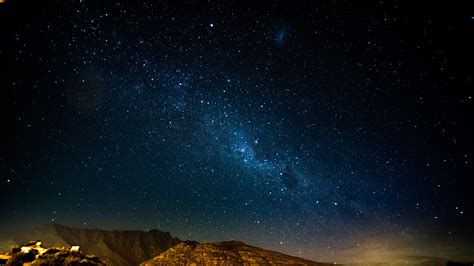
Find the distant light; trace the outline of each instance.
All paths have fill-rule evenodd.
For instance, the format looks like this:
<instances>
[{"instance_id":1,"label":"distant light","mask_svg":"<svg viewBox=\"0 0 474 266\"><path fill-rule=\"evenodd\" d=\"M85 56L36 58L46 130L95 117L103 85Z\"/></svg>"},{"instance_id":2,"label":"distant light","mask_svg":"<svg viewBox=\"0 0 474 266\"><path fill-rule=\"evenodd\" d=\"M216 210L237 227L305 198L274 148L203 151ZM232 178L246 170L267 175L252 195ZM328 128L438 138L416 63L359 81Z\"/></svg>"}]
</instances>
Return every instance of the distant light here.
<instances>
[{"instance_id":1,"label":"distant light","mask_svg":"<svg viewBox=\"0 0 474 266\"><path fill-rule=\"evenodd\" d=\"M21 252L24 253L29 253L31 251L31 247L21 247Z\"/></svg>"},{"instance_id":2,"label":"distant light","mask_svg":"<svg viewBox=\"0 0 474 266\"><path fill-rule=\"evenodd\" d=\"M215 24L211 23L208 25L212 28L215 26L213 25ZM1 1L2 0L0 0L0 1Z\"/></svg>"}]
</instances>

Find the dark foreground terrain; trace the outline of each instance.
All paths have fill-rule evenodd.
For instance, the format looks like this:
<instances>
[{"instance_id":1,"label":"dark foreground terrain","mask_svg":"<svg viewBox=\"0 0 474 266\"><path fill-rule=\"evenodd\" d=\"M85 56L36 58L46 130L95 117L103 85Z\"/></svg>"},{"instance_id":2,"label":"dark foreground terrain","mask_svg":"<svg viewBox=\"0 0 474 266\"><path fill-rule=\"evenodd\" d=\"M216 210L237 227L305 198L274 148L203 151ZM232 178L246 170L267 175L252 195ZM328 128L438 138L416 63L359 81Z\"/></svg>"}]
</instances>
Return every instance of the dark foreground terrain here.
<instances>
[{"instance_id":1,"label":"dark foreground terrain","mask_svg":"<svg viewBox=\"0 0 474 266\"><path fill-rule=\"evenodd\" d=\"M11 250L12 246L18 246L26 242L33 240L41 240L45 246L52 247L63 247L80 246L81 251L86 254L93 254L99 257L108 265L137 265L158 255L180 242L180 240L171 236L169 233L162 232L158 230L142 231L108 231L96 229L85 229L73 228L55 224L49 224L32 229L15 233L0 238L0 251L7 252Z\"/></svg>"},{"instance_id":2,"label":"dark foreground terrain","mask_svg":"<svg viewBox=\"0 0 474 266\"><path fill-rule=\"evenodd\" d=\"M0 264L15 265L22 265L27 262L31 265L140 265L146 266L159 265L314 265L333 265L333 263L316 262L249 245L239 241L231 241L212 243L201 243L193 241L185 241L172 237L170 233L157 230L143 231L108 231L96 229L85 229L73 228L55 224L49 224L32 229L11 234L0 238ZM411 256L404 258L387 258L381 263L356 263L347 265L410 265L437 266L474 265L471 263L452 262L449 258L440 258L417 256Z\"/></svg>"}]
</instances>

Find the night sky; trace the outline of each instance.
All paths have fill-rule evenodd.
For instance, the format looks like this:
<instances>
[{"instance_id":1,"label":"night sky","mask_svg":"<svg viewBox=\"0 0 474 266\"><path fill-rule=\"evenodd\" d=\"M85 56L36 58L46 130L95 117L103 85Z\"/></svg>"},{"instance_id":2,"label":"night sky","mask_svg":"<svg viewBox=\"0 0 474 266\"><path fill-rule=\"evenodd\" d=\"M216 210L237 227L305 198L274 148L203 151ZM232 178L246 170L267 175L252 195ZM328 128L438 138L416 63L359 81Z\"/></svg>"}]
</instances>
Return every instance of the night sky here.
<instances>
[{"instance_id":1,"label":"night sky","mask_svg":"<svg viewBox=\"0 0 474 266\"><path fill-rule=\"evenodd\" d=\"M47 223L56 223L84 228L162 230L184 239L215 241L237 239L259 246L318 261L348 261L358 258L373 258L410 253L434 256L473 256L474 190L473 167L474 9L467 5L450 3L414 6L412 2L387 1L261 2L216 2L194 1L185 3L145 1L40 1L30 4L9 0L0 2L0 35L2 131L0 161L0 231L11 231Z\"/></svg>"}]
</instances>

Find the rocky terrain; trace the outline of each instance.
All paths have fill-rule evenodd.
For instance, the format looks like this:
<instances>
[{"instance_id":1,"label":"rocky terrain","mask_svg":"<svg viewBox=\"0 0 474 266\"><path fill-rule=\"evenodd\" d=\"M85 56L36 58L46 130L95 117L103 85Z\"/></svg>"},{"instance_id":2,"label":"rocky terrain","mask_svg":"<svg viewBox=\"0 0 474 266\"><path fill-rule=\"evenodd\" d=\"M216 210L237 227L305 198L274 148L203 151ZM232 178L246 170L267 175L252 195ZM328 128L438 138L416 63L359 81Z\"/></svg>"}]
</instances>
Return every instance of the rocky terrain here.
<instances>
[{"instance_id":1,"label":"rocky terrain","mask_svg":"<svg viewBox=\"0 0 474 266\"><path fill-rule=\"evenodd\" d=\"M63 247L80 246L83 253L88 254L93 254L99 257L108 265L138 265L143 262L152 258L180 242L180 240L171 236L169 233L162 232L158 230L144 231L107 231L95 229L84 229L72 228L55 224L49 224L32 229L12 234L0 238L0 252L5 253L10 251L13 246L18 246L33 239L41 240L45 246L56 247Z\"/></svg>"},{"instance_id":2,"label":"rocky terrain","mask_svg":"<svg viewBox=\"0 0 474 266\"><path fill-rule=\"evenodd\" d=\"M277 252L251 246L239 241L233 241L213 243L202 243L186 241L179 244L169 249L160 255L152 259L141 264L143 266L166 265L267 265L271 264L276 265L332 265L334 264L319 263L287 255Z\"/></svg>"},{"instance_id":3,"label":"rocky terrain","mask_svg":"<svg viewBox=\"0 0 474 266\"><path fill-rule=\"evenodd\" d=\"M106 265L97 256L91 255L85 255L80 251L78 246L74 246L70 248L61 247L45 248L40 241L30 241L20 246L16 246L12 248L11 252L0 256L0 264L4 264L13 266L30 265L32 266L37 265L68 265L66 266L86 265L90 266L97 265Z\"/></svg>"},{"instance_id":4,"label":"rocky terrain","mask_svg":"<svg viewBox=\"0 0 474 266\"><path fill-rule=\"evenodd\" d=\"M196 263L201 264L226 265L243 264L250 265L275 264L308 265L327 265L322 263L318 263L251 246L238 241L214 243L183 242L167 233L156 230L146 231L107 231L95 229L78 229L55 224L49 224L29 230L15 233L0 238L0 252L8 252L14 247L33 239L40 239L45 246L58 247L66 247L53 249L44 254L50 256L37 259L35 263L47 260L63 261L56 265L62 265L66 261L72 260L76 262L79 254L94 254L103 262L108 265L170 265L175 264L186 265ZM83 253L74 253L75 258L68 255L67 249L78 245ZM25 257L24 253L16 253L20 258ZM42 253L41 248L36 253Z\"/></svg>"},{"instance_id":5,"label":"rocky terrain","mask_svg":"<svg viewBox=\"0 0 474 266\"><path fill-rule=\"evenodd\" d=\"M17 265L64 265L141 265L145 266L158 265L296 265L333 265L333 264L316 262L248 245L239 241L232 241L213 243L200 243L192 241L182 241L158 230L144 231L107 231L95 229L86 229L72 228L55 224L50 224L0 237L0 264ZM452 262L453 258L440 258L421 256L405 256L399 255L395 257L385 256L382 250L373 247L369 250L380 255L376 261L359 260L359 262L346 265L424 265L473 265L467 262L471 259L466 259L464 264ZM358 253L353 253L352 257L357 258Z\"/></svg>"}]
</instances>

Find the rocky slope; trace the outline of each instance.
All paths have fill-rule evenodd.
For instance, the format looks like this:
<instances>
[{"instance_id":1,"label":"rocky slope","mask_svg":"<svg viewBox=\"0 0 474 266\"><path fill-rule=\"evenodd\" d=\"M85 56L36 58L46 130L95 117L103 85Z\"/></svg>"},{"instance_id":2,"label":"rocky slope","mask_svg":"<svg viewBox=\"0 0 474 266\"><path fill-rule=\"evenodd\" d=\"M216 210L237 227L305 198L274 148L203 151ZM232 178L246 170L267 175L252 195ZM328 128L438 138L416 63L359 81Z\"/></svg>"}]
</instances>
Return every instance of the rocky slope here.
<instances>
[{"instance_id":1,"label":"rocky slope","mask_svg":"<svg viewBox=\"0 0 474 266\"><path fill-rule=\"evenodd\" d=\"M0 255L0 264L4 264L13 266L24 265L76 265L85 265L89 266L98 265L106 265L97 256L84 254L80 251L78 246L74 246L69 249L64 247L56 248L45 248L40 241L31 241L19 246L13 247L10 253Z\"/></svg>"},{"instance_id":2,"label":"rocky slope","mask_svg":"<svg viewBox=\"0 0 474 266\"><path fill-rule=\"evenodd\" d=\"M168 265L267 265L271 264L276 265L334 265L332 264L319 263L287 255L277 252L251 246L239 241L233 241L213 243L202 243L186 241L179 244L169 249L160 255L152 259L141 264L143 266Z\"/></svg>"},{"instance_id":3,"label":"rocky slope","mask_svg":"<svg viewBox=\"0 0 474 266\"><path fill-rule=\"evenodd\" d=\"M138 265L142 262L150 259L180 242L180 240L172 237L169 233L165 233L158 230L144 231L107 231L95 229L84 229L72 228L55 224L49 224L30 230L16 233L0 238L0 251L7 252L11 250L12 246L18 246L33 239L41 240L46 246L57 247L70 247L76 245L80 246L83 253L96 255L102 259L107 265Z\"/></svg>"}]
</instances>

